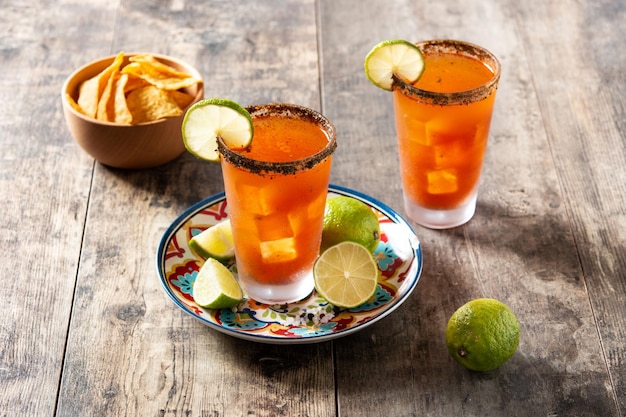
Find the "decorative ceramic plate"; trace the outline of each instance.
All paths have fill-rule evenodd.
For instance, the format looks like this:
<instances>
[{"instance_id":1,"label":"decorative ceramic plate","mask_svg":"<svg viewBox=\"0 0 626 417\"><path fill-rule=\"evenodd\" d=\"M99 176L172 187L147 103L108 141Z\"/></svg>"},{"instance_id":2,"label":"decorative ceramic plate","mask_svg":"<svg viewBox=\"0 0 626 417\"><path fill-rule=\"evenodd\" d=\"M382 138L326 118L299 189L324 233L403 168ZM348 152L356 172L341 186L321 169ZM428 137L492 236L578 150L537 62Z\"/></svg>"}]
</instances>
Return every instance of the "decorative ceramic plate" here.
<instances>
[{"instance_id":1,"label":"decorative ceramic plate","mask_svg":"<svg viewBox=\"0 0 626 417\"><path fill-rule=\"evenodd\" d=\"M359 331L388 315L400 306L415 288L422 270L422 253L419 241L409 224L389 207L361 193L343 187L330 185L328 196L345 195L361 200L373 209L378 216L381 228L381 240L374 254L382 276L374 296L366 303L356 308L340 309L330 304L314 291L309 297L299 302L280 305L262 304L247 298L234 308L218 310L203 309L195 304L192 295L192 286L203 260L195 255L187 246L190 238L211 226L228 218L227 202L223 193L215 195L194 205L181 214L166 231L160 242L157 253L157 269L163 288L174 304L193 317L214 329L235 337L265 343L286 344L322 342ZM234 261L231 270L236 271Z\"/></svg>"}]
</instances>

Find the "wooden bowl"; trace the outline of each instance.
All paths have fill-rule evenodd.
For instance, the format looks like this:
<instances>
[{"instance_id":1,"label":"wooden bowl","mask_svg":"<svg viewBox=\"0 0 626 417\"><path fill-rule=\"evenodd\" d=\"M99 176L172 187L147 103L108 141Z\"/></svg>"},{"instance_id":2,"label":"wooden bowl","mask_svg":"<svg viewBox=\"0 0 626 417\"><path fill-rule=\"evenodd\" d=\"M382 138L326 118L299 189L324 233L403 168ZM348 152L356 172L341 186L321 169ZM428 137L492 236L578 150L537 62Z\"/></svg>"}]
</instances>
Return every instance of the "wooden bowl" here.
<instances>
[{"instance_id":1,"label":"wooden bowl","mask_svg":"<svg viewBox=\"0 0 626 417\"><path fill-rule=\"evenodd\" d=\"M112 63L116 56L110 56L87 64L72 73L65 82L62 89L62 100L65 119L71 134L80 147L100 163L111 167L127 169L139 169L155 167L171 161L186 151L182 140L181 128L184 115L133 125L124 125L96 120L79 112L70 103L67 94L77 101L80 83L96 75ZM196 69L185 63L174 58L160 55L151 54L159 61L202 80L201 76ZM195 97L189 106L204 98L203 81L184 90ZM126 54L124 65L128 62L128 58L137 54Z\"/></svg>"}]
</instances>

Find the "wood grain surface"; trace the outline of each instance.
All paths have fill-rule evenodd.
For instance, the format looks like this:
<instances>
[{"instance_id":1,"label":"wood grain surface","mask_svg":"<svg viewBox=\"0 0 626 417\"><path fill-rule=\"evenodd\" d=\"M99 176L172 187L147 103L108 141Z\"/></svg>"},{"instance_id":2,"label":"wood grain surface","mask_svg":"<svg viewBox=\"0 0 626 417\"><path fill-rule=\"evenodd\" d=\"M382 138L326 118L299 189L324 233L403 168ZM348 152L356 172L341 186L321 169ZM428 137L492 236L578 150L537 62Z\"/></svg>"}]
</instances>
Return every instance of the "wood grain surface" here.
<instances>
[{"instance_id":1,"label":"wood grain surface","mask_svg":"<svg viewBox=\"0 0 626 417\"><path fill-rule=\"evenodd\" d=\"M626 48L626 2L615 0L512 1L444 0L433 2L401 0L127 1L86 0L45 4L32 0L0 0L0 192L2 211L0 318L0 416L174 416L197 417L254 416L595 416L626 417ZM65 77L86 62L121 51L168 54L195 65L204 77L206 97L226 97L247 105L276 101L296 103L322 111L336 125L339 138L330 182L365 192L404 215L391 95L371 85L363 73L363 58L374 44L395 37L413 41L451 37L483 45L501 59L502 71L475 217L462 227L437 232L412 224L424 250L424 269L416 290L394 314L351 336L311 345L269 345L240 340L211 330L176 307L163 292L155 268L155 252L165 230L187 207L223 189L220 167L185 154L165 166L139 171L114 170L95 162L73 142L63 118L60 95ZM446 353L445 326L454 309L476 297L496 297L515 310L522 327L521 343L513 358L495 372L467 372Z\"/></svg>"}]
</instances>

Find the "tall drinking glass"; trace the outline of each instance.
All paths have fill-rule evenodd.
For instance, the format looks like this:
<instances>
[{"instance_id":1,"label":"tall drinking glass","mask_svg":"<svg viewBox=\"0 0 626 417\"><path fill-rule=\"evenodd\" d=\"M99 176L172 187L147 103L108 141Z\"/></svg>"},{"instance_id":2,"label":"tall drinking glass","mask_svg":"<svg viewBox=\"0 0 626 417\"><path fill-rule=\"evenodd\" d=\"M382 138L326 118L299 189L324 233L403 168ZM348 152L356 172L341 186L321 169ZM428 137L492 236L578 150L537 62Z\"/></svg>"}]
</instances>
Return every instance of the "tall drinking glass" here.
<instances>
[{"instance_id":1,"label":"tall drinking glass","mask_svg":"<svg viewBox=\"0 0 626 417\"><path fill-rule=\"evenodd\" d=\"M476 206L478 187L500 73L500 64L494 55L483 48L469 43L450 40L433 40L417 44L425 57L425 70L417 82L412 84L394 76L393 90L396 130L399 150L405 209L409 217L422 226L436 229L451 228L465 223L473 217Z\"/></svg>"},{"instance_id":2,"label":"tall drinking glass","mask_svg":"<svg viewBox=\"0 0 626 417\"><path fill-rule=\"evenodd\" d=\"M248 107L254 126L254 135L251 145L245 149L230 149L218 138L226 196L233 233L239 282L249 297L257 301L269 304L281 304L300 300L311 293L314 286L312 267L319 253L324 213L333 153L336 147L336 134L333 124L319 113L304 107L288 104L268 104Z\"/></svg>"}]
</instances>

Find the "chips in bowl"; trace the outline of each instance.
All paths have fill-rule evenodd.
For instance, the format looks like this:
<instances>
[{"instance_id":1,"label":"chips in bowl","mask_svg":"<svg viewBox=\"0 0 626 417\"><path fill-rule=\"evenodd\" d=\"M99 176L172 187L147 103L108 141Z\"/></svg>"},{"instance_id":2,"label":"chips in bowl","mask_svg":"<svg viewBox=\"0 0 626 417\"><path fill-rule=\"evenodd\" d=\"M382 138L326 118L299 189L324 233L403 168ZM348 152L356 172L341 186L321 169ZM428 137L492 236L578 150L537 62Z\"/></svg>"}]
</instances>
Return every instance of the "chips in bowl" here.
<instances>
[{"instance_id":1,"label":"chips in bowl","mask_svg":"<svg viewBox=\"0 0 626 417\"><path fill-rule=\"evenodd\" d=\"M93 77L81 83L76 101L68 95L68 100L74 109L87 116L103 121L126 125L139 124L182 115L186 107L193 101L194 97L183 90L202 81L201 80L158 61L154 56L147 54L134 55L129 58L129 62L124 66L124 52L120 52L109 66Z\"/></svg>"},{"instance_id":2,"label":"chips in bowl","mask_svg":"<svg viewBox=\"0 0 626 417\"><path fill-rule=\"evenodd\" d=\"M65 80L61 89L61 99L65 121L72 137L81 148L101 164L111 167L125 169L142 169L155 167L170 162L185 152L181 129L185 110L204 97L204 87L201 74L191 65L176 58L164 55L139 53L126 53L103 57L87 63L73 71Z\"/></svg>"}]
</instances>

